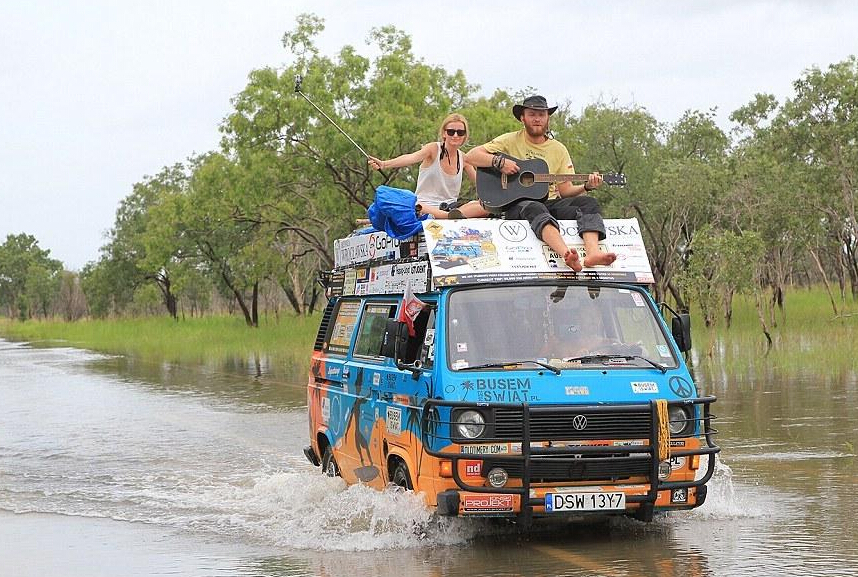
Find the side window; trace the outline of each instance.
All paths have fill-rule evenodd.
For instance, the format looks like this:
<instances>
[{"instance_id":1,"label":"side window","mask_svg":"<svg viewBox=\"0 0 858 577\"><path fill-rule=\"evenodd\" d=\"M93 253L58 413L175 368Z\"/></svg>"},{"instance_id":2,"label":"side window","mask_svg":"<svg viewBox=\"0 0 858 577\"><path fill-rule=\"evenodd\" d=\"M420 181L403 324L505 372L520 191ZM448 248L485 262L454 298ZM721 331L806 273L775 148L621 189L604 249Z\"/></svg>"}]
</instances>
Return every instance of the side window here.
<instances>
[{"instance_id":1,"label":"side window","mask_svg":"<svg viewBox=\"0 0 858 577\"><path fill-rule=\"evenodd\" d=\"M354 352L354 356L371 357L376 358L381 356L381 350L387 319L393 318L396 310L396 305L388 303L367 303L362 316Z\"/></svg>"},{"instance_id":2,"label":"side window","mask_svg":"<svg viewBox=\"0 0 858 577\"><path fill-rule=\"evenodd\" d=\"M427 303L427 305L416 318L414 324L415 336L408 339L404 361L407 365L419 360L424 368L429 368L433 365L434 359L435 310L435 305L432 303Z\"/></svg>"},{"instance_id":3,"label":"side window","mask_svg":"<svg viewBox=\"0 0 858 577\"><path fill-rule=\"evenodd\" d=\"M333 354L346 355L348 351L357 320L358 312L360 308L360 301L354 300L348 300L344 301L340 301L336 313L336 319L330 333L330 337L327 346L327 351Z\"/></svg>"}]
</instances>

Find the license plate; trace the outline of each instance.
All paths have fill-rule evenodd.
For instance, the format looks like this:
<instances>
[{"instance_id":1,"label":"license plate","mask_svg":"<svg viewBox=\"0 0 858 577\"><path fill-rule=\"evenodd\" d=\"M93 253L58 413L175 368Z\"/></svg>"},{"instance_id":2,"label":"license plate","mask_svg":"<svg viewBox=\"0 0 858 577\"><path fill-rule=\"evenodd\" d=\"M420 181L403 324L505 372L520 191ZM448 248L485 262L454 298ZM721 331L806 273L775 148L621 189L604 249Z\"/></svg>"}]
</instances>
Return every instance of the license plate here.
<instances>
[{"instance_id":1,"label":"license plate","mask_svg":"<svg viewBox=\"0 0 858 577\"><path fill-rule=\"evenodd\" d=\"M549 493L545 495L545 512L576 511L612 511L625 509L625 493L619 492L571 492L567 493Z\"/></svg>"}]
</instances>

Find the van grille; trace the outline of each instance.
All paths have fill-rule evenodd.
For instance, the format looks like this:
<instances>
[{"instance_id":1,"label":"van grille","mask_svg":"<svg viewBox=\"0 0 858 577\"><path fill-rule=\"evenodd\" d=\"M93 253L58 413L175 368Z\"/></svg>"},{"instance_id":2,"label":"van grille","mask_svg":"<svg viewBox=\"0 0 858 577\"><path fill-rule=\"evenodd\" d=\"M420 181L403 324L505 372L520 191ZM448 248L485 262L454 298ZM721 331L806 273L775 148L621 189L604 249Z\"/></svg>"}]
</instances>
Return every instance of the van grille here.
<instances>
[{"instance_id":1,"label":"van grille","mask_svg":"<svg viewBox=\"0 0 858 577\"><path fill-rule=\"evenodd\" d=\"M621 481L636 477L646 477L650 474L651 460L649 455L625 455L621 456L568 458L550 457L532 458L530 465L530 482L591 481ZM503 467L512 478L522 478L524 462L512 462L508 461L491 463L487 460L483 470L487 471L496 466Z\"/></svg>"},{"instance_id":2,"label":"van grille","mask_svg":"<svg viewBox=\"0 0 858 577\"><path fill-rule=\"evenodd\" d=\"M567 409L547 411L530 411L530 441L549 440L581 440L649 438L651 431L651 412L647 410L635 410L616 412L589 410L571 411ZM512 441L520 441L523 436L523 414L521 409L495 408L494 413L494 436L497 440ZM572 421L578 416L586 416L587 424L583 430L576 429Z\"/></svg>"}]
</instances>

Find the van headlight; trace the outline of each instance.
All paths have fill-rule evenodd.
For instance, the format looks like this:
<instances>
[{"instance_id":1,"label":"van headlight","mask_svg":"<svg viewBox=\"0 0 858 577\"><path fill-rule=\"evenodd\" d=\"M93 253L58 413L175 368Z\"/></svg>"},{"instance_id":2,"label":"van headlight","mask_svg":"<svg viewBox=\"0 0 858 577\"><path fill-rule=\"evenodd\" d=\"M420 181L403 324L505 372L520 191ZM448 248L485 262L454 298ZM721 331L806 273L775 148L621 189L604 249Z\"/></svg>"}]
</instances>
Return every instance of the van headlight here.
<instances>
[{"instance_id":1,"label":"van headlight","mask_svg":"<svg viewBox=\"0 0 858 577\"><path fill-rule=\"evenodd\" d=\"M457 433L461 438L468 439L476 439L483 435L485 431L485 420L481 412L474 410L466 410L458 412L455 418L455 425Z\"/></svg>"},{"instance_id":2,"label":"van headlight","mask_svg":"<svg viewBox=\"0 0 858 577\"><path fill-rule=\"evenodd\" d=\"M668 411L669 427L671 436L679 436L683 434L688 435L693 428L694 422L692 419L690 410L684 406L674 405L669 407Z\"/></svg>"}]
</instances>

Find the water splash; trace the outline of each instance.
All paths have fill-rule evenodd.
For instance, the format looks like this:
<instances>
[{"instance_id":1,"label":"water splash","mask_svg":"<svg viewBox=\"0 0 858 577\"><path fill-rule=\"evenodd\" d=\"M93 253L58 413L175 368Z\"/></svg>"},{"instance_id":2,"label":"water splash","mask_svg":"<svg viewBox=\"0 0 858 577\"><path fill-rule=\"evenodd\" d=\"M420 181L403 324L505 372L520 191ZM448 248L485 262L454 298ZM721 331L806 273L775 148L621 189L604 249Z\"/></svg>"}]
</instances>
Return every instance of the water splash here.
<instances>
[{"instance_id":1,"label":"water splash","mask_svg":"<svg viewBox=\"0 0 858 577\"><path fill-rule=\"evenodd\" d=\"M392 487L379 491L363 485L347 486L341 479L324 477L315 468L306 471L278 472L258 478L248 485L219 488L201 496L204 501L217 504L220 514L211 519L196 519L194 525L236 535L250 536L261 542L289 548L335 551L362 551L382 549L394 549L462 543L473 537L473 528L459 520L439 518L426 506L422 495Z\"/></svg>"},{"instance_id":2,"label":"water splash","mask_svg":"<svg viewBox=\"0 0 858 577\"><path fill-rule=\"evenodd\" d=\"M692 511L692 516L698 519L727 519L763 517L769 515L769 499L761 499L759 495L749 495L742 491L737 492L732 468L723 462L715 455L715 467L713 475L707 485L708 490L706 502L701 506ZM700 470L705 472L707 465L705 455L701 460Z\"/></svg>"}]
</instances>

